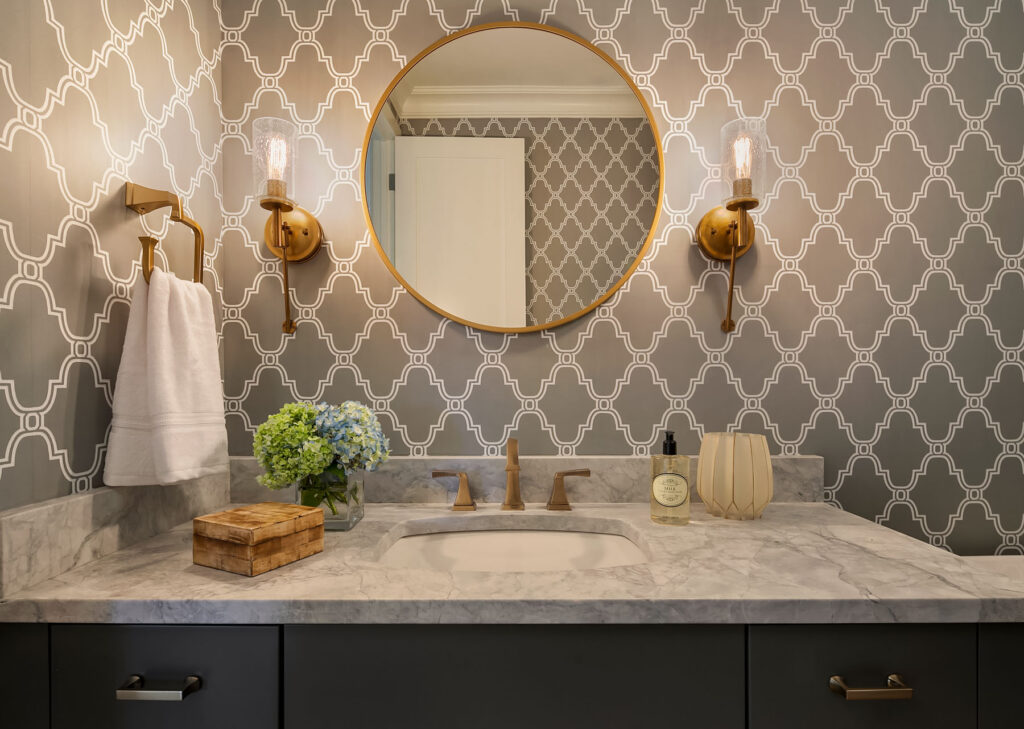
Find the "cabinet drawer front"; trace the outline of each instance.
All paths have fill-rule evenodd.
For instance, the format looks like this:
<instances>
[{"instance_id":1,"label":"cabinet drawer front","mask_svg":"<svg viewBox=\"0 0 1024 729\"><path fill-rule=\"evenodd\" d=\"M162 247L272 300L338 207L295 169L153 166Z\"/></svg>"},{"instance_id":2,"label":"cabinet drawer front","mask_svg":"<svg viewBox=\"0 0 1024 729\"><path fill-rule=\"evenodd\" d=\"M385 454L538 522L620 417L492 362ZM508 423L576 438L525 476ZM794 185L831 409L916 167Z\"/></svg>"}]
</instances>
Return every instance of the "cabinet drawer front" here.
<instances>
[{"instance_id":1,"label":"cabinet drawer front","mask_svg":"<svg viewBox=\"0 0 1024 729\"><path fill-rule=\"evenodd\" d=\"M22 729L47 729L49 725L49 647L48 626L44 624L0 624L0 726Z\"/></svg>"},{"instance_id":2,"label":"cabinet drawer front","mask_svg":"<svg viewBox=\"0 0 1024 729\"><path fill-rule=\"evenodd\" d=\"M1024 684L1024 624L981 624L979 628L979 729L1001 729L1018 726L1022 723L1021 714L1020 688Z\"/></svg>"},{"instance_id":3,"label":"cabinet drawer front","mask_svg":"<svg viewBox=\"0 0 1024 729\"><path fill-rule=\"evenodd\" d=\"M54 729L222 729L233 726L257 729L278 727L279 716L279 628L272 626L146 626L54 625L51 634L51 704ZM199 690L179 701L119 700L114 695L134 675L143 676L146 686L182 686L187 676L196 675L202 680Z\"/></svg>"},{"instance_id":4,"label":"cabinet drawer front","mask_svg":"<svg viewBox=\"0 0 1024 729\"><path fill-rule=\"evenodd\" d=\"M288 729L490 729L567 729L577 727L744 729L744 626L517 625L373 625L284 627L284 726ZM326 688L323 677L332 676Z\"/></svg>"},{"instance_id":5,"label":"cabinet drawer front","mask_svg":"<svg viewBox=\"0 0 1024 729\"><path fill-rule=\"evenodd\" d=\"M751 626L749 630L748 680L750 729L848 728L899 729L969 728L976 726L977 706L976 625L803 625L799 626ZM830 689L830 677L839 675L850 689L885 689L889 674L898 674L913 691L913 698L884 700L880 697L853 701Z\"/></svg>"}]
</instances>

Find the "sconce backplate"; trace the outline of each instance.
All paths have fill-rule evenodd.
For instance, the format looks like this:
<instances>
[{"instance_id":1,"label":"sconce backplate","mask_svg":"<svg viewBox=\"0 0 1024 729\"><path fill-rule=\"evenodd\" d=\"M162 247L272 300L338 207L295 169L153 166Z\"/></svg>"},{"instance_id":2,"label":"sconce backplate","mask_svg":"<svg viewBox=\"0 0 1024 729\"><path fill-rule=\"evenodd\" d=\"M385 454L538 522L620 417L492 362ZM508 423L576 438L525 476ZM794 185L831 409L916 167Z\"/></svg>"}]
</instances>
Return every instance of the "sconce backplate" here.
<instances>
[{"instance_id":1,"label":"sconce backplate","mask_svg":"<svg viewBox=\"0 0 1024 729\"><path fill-rule=\"evenodd\" d=\"M323 238L323 232L318 220L308 211L299 207L295 207L287 212L282 211L281 216L282 223L287 225L292 230L288 249L288 261L297 263L308 260L320 249ZM267 248L273 255L280 259L283 255L283 250L275 246L274 216L270 215L267 221L264 232L264 241Z\"/></svg>"},{"instance_id":2,"label":"sconce backplate","mask_svg":"<svg viewBox=\"0 0 1024 729\"><path fill-rule=\"evenodd\" d=\"M727 261L731 259L734 236L733 224L737 223L741 214L747 216L746 228L748 232L744 245L735 252L736 258L740 257L748 251L753 244L756 234L753 222L746 210L731 211L722 206L717 206L704 215L697 226L696 235L696 241L703 254L712 259Z\"/></svg>"}]
</instances>

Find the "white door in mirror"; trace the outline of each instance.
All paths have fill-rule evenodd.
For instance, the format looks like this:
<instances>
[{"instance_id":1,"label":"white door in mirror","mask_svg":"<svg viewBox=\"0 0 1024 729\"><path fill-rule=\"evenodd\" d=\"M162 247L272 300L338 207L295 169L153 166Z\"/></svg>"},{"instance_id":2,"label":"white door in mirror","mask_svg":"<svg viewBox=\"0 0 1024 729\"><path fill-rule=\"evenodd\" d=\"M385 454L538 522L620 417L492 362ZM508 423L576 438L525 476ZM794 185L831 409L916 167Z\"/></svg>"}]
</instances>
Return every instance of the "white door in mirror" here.
<instances>
[{"instance_id":1,"label":"white door in mirror","mask_svg":"<svg viewBox=\"0 0 1024 729\"><path fill-rule=\"evenodd\" d=\"M526 263L525 240L525 140L515 138L396 137L395 142L395 266L400 275L424 297L449 314L472 322L501 327L522 327L526 325Z\"/></svg>"}]
</instances>

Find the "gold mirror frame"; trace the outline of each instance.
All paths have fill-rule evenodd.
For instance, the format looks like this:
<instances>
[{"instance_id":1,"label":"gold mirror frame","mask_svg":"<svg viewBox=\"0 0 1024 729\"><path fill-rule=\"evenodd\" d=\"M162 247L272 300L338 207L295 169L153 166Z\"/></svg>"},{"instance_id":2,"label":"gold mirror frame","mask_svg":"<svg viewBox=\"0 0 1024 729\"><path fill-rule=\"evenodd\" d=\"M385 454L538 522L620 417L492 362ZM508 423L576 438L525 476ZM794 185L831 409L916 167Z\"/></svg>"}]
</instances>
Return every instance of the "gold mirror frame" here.
<instances>
[{"instance_id":1,"label":"gold mirror frame","mask_svg":"<svg viewBox=\"0 0 1024 729\"><path fill-rule=\"evenodd\" d=\"M504 333L525 333L551 329L575 320L589 313L610 299L634 273L648 252L654 238L661 213L665 171L663 148L654 116L642 93L624 69L610 56L586 40L569 32L551 26L529 22L506 21L478 25L451 34L433 43L413 58L393 79L380 98L369 122L363 143L363 156L360 183L364 216L374 247L387 268L400 284L422 304L449 320L480 330ZM394 89L417 63L442 46L473 33L502 28L524 28L551 33L567 39L589 50L610 65L626 83L638 100L651 127L657 153L659 168L657 202L649 232L635 259L622 277L593 303L569 316L543 324L523 327L503 327L487 325L467 320L441 309L423 296L403 278L389 259L378 240L369 211L366 184L366 152L379 115Z\"/></svg>"}]
</instances>

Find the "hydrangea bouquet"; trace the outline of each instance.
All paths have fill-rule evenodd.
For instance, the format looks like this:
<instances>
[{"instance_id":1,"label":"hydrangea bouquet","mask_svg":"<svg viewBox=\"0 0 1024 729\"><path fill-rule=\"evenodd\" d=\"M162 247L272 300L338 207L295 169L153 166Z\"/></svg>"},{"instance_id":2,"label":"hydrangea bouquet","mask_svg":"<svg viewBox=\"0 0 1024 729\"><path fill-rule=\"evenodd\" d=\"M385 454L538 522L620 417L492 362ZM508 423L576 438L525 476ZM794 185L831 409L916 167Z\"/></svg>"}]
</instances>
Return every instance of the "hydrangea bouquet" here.
<instances>
[{"instance_id":1,"label":"hydrangea bouquet","mask_svg":"<svg viewBox=\"0 0 1024 729\"><path fill-rule=\"evenodd\" d=\"M358 491L349 487L349 472L357 470L375 470L390 454L388 439L384 436L378 418L367 406L354 401L347 401L339 406L298 402L287 404L258 427L254 440L254 454L265 472L258 481L270 489L279 489L296 483L302 504L314 506L326 504L332 514L338 515L337 504L358 503Z\"/></svg>"}]
</instances>

